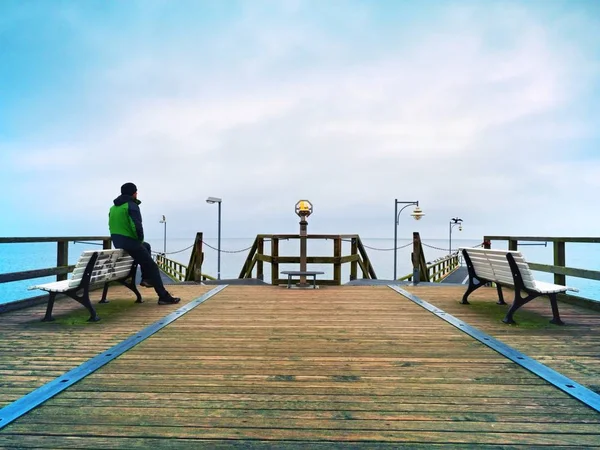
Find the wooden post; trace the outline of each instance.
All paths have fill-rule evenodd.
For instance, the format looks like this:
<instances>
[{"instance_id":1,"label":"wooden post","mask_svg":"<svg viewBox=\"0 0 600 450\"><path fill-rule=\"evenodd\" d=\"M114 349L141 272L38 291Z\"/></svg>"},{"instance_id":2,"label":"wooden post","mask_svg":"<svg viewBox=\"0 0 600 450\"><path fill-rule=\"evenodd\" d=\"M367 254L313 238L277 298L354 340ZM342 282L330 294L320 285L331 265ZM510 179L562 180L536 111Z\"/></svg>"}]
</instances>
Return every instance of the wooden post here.
<instances>
[{"instance_id":1,"label":"wooden post","mask_svg":"<svg viewBox=\"0 0 600 450\"><path fill-rule=\"evenodd\" d=\"M57 241L57 267L68 266L68 241ZM58 282L59 281L66 280L68 275L66 274L57 274L56 278Z\"/></svg>"},{"instance_id":2,"label":"wooden post","mask_svg":"<svg viewBox=\"0 0 600 450\"><path fill-rule=\"evenodd\" d=\"M185 281L191 281L200 282L202 278L202 265L204 256L202 248L203 238L203 232L197 232L196 236L193 249L191 254L190 259L186 273Z\"/></svg>"},{"instance_id":3,"label":"wooden post","mask_svg":"<svg viewBox=\"0 0 600 450\"><path fill-rule=\"evenodd\" d=\"M110 238L108 239L104 239L103 242L103 249L106 250L110 250L112 247L112 243Z\"/></svg>"},{"instance_id":4,"label":"wooden post","mask_svg":"<svg viewBox=\"0 0 600 450\"><path fill-rule=\"evenodd\" d=\"M352 262L351 260L350 280L357 280L358 261L354 260ZM355 257L358 255L358 247L357 238L353 237L351 240L351 255Z\"/></svg>"},{"instance_id":5,"label":"wooden post","mask_svg":"<svg viewBox=\"0 0 600 450\"><path fill-rule=\"evenodd\" d=\"M334 256L335 260L334 265L334 283L341 286L341 268L342 242L341 237L338 236L334 238Z\"/></svg>"},{"instance_id":6,"label":"wooden post","mask_svg":"<svg viewBox=\"0 0 600 450\"><path fill-rule=\"evenodd\" d=\"M262 280L264 280L263 263L262 259L258 259L257 262L257 279ZM264 238L261 236L256 239L258 239L257 248L257 254L262 257L264 254Z\"/></svg>"},{"instance_id":7,"label":"wooden post","mask_svg":"<svg viewBox=\"0 0 600 450\"><path fill-rule=\"evenodd\" d=\"M279 279L279 264L278 260L279 254L279 239L276 237L272 237L271 242L271 253L272 259L271 270L272 268L271 282L274 286L278 284L277 280Z\"/></svg>"},{"instance_id":8,"label":"wooden post","mask_svg":"<svg viewBox=\"0 0 600 450\"><path fill-rule=\"evenodd\" d=\"M412 259L413 271L413 276L412 278L413 284L418 284L420 280L419 266L421 254L421 250L420 239L418 232L413 232L413 251L411 255Z\"/></svg>"},{"instance_id":9,"label":"wooden post","mask_svg":"<svg viewBox=\"0 0 600 450\"><path fill-rule=\"evenodd\" d=\"M554 265L564 267L566 266L565 243L564 241L553 241L554 259ZM566 276L562 274L558 274L554 273L554 283L559 285L566 286Z\"/></svg>"},{"instance_id":10,"label":"wooden post","mask_svg":"<svg viewBox=\"0 0 600 450\"><path fill-rule=\"evenodd\" d=\"M508 250L515 251L519 250L518 249L518 241L516 240L509 239L508 244L509 242L509 246Z\"/></svg>"}]
</instances>

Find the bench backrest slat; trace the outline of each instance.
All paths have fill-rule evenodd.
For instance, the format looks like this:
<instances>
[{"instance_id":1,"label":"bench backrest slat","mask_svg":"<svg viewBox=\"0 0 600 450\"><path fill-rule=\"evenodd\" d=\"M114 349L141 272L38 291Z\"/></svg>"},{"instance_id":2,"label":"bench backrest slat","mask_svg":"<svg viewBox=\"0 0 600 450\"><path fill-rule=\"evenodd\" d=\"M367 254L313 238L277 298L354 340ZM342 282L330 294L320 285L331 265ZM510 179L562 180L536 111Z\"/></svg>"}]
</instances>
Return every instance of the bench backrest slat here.
<instances>
[{"instance_id":1,"label":"bench backrest slat","mask_svg":"<svg viewBox=\"0 0 600 450\"><path fill-rule=\"evenodd\" d=\"M507 253L511 253L516 262L522 277L525 287L531 289L535 289L535 279L531 270L522 254L517 251L502 250L475 248L463 248L468 254L476 274L484 279L502 284L514 286L514 279L510 266L506 257Z\"/></svg>"},{"instance_id":2,"label":"bench backrest slat","mask_svg":"<svg viewBox=\"0 0 600 450\"><path fill-rule=\"evenodd\" d=\"M90 283L92 285L109 282L114 279L122 277L130 270L133 260L128 254L119 249L110 249L112 250L84 251L80 257L69 281L69 287L77 287L80 283L88 263L94 253L98 253L98 257L94 265L91 276Z\"/></svg>"}]
</instances>

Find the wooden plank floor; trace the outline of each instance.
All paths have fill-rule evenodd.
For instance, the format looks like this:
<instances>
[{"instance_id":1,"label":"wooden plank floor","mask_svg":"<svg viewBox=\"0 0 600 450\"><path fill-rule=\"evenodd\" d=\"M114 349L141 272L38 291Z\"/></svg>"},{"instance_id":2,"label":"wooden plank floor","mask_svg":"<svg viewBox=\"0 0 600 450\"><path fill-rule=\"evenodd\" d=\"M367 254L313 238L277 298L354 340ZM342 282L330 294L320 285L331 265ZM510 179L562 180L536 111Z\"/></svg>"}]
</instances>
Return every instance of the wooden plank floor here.
<instances>
[{"instance_id":1,"label":"wooden plank floor","mask_svg":"<svg viewBox=\"0 0 600 450\"><path fill-rule=\"evenodd\" d=\"M0 431L0 447L71 448L334 448L351 444L357 448L431 447L435 446L493 448L525 446L587 448L600 446L600 414L491 350L387 287L330 287L317 290L290 290L272 287L230 286L109 364ZM11 401L172 311L175 307L160 307L153 302L127 309L103 322L75 326L33 323L25 311L0 316L2 346L0 398ZM517 327L494 324L481 318L462 319L511 345L520 338L524 344L539 338L535 358L545 357L558 340L556 332L522 335ZM449 312L464 287L411 288L418 295ZM178 286L172 290L189 301L207 291L208 287ZM566 321L585 315L571 305L561 305ZM491 302L496 290L483 290L476 298ZM598 377L586 366L585 380L598 384ZM596 314L586 321L591 333L598 325ZM571 359L578 362L580 347L574 345ZM565 355L572 339L563 339Z\"/></svg>"},{"instance_id":2,"label":"wooden plank floor","mask_svg":"<svg viewBox=\"0 0 600 450\"><path fill-rule=\"evenodd\" d=\"M145 302L141 304L135 303L135 296L124 287L115 287L110 289L108 297L110 303L103 305L96 304L101 296L101 291L91 292L91 298L102 321L92 324L87 322L89 314L81 305L68 298L57 301L53 313L56 322L41 322L46 309L45 305L15 311L0 315L0 408L59 376L118 343L176 309L177 305L157 305L157 297L153 289L141 289ZM207 286L180 286L169 286L169 291L182 298L182 302L188 302L211 289Z\"/></svg>"},{"instance_id":3,"label":"wooden plank floor","mask_svg":"<svg viewBox=\"0 0 600 450\"><path fill-rule=\"evenodd\" d=\"M600 394L600 313L588 309L559 302L560 315L567 326L558 326L548 323L552 316L550 304L546 298L538 298L518 310L515 316L518 326L506 325L501 321L510 306L495 305L497 297L495 288L482 288L469 296L470 305L462 305L460 302L465 291L465 286L456 286L441 288L421 285L414 287L407 286L406 290L431 303L456 317L489 334L579 383ZM507 303L512 303L513 291L505 289L504 296Z\"/></svg>"}]
</instances>

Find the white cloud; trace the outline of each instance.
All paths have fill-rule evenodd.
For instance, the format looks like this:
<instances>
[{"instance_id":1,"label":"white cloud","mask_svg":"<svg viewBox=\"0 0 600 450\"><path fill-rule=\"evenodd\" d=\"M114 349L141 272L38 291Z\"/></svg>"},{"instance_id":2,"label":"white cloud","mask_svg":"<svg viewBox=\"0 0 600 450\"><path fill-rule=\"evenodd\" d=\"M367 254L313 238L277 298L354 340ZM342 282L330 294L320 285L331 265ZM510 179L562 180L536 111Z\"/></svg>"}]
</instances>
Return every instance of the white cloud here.
<instances>
[{"instance_id":1,"label":"white cloud","mask_svg":"<svg viewBox=\"0 0 600 450\"><path fill-rule=\"evenodd\" d=\"M237 44L239 49L212 68L185 50L165 52L165 46L130 56L98 74L109 95L103 100L114 107L109 117L102 118L64 148L48 150L45 143L14 156L13 165L53 185L52 195L64 200L58 206L39 199L40 216L46 209L71 215L73 201L81 201L82 194L72 186L84 187L90 218L104 221L107 205L124 181L136 181L145 201L142 211L150 217L166 214L180 217L169 226L202 230L214 225L203 216L211 213L203 201L209 194L226 198L232 235L247 235L246 229L268 227L270 219L285 216L299 197L310 197L322 218L352 220L365 209L387 221L393 198L405 196L422 201L432 225L421 225L436 237L444 234L448 215L460 214L478 225L471 236L500 232L567 234L573 222L560 218L543 225L543 212L560 202L591 201L590 189L597 186L598 159L584 164L569 158L569 150L554 144L553 139L575 139L591 134L587 124L555 118L580 95L578 71L586 62L565 43L558 49L548 31L530 16L515 8L493 28L504 45L491 46L484 30L497 17L477 15L479 23L465 10L430 29L415 31L415 45L377 50L377 57L344 64L337 60L337 51L347 55L356 41L303 22L292 24L299 5L292 1L285 12L285 25L250 14L228 29L225 38L213 45L222 51ZM55 182L53 172L39 174L49 167L63 169L68 179ZM387 225L355 231L373 235L389 232ZM370 24L357 20L353 27L365 27ZM156 81L155 85L144 83L145 78Z\"/></svg>"}]
</instances>

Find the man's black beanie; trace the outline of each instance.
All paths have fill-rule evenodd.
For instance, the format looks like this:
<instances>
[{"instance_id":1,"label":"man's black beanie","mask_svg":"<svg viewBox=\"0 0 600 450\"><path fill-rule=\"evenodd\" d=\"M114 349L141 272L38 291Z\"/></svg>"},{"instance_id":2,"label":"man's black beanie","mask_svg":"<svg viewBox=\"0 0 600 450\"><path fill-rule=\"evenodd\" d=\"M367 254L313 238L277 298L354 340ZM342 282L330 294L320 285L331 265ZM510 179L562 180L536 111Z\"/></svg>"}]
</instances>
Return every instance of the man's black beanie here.
<instances>
[{"instance_id":1,"label":"man's black beanie","mask_svg":"<svg viewBox=\"0 0 600 450\"><path fill-rule=\"evenodd\" d=\"M121 186L121 194L126 195L132 196L137 192L137 188L135 184L130 182L126 183Z\"/></svg>"}]
</instances>

